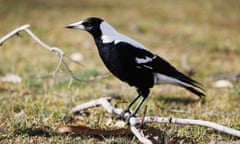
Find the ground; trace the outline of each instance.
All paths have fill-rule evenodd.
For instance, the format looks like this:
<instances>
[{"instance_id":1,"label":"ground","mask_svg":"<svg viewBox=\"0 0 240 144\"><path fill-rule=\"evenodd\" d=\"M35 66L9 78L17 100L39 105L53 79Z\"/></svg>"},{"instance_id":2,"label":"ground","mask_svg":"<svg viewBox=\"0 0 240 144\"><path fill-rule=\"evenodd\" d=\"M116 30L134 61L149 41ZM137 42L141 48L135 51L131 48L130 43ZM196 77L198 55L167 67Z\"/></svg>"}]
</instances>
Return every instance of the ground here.
<instances>
[{"instance_id":1,"label":"ground","mask_svg":"<svg viewBox=\"0 0 240 144\"><path fill-rule=\"evenodd\" d=\"M110 23L119 31L139 41L155 53L166 59L180 70L187 72L182 66L182 58L187 57L188 64L192 70L191 76L206 86L207 94L205 100L200 100L189 92L174 86L157 86L152 89L151 95L145 103L147 107L147 115L199 119L211 121L240 130L240 109L239 105L240 97L240 81L232 81L233 88L215 88L213 85L216 80L211 77L217 74L240 73L239 61L240 49L240 31L239 27L240 21L240 1L234 0L229 1L221 0L210 1L206 0L197 1L193 0L168 1L158 0L149 1L143 0L121 1L104 0L98 1L71 0L67 1L26 0L22 2L11 0L0 0L0 17L1 21L0 38L18 26L25 24L31 24L31 30L49 45L60 47L66 54L81 53L84 57L81 62L84 66L67 61L74 73L84 79L101 74L108 73L98 55L93 40L87 32L65 29L64 26L90 16L102 17ZM22 82L17 84L0 82L0 143L113 143L138 143L137 138L131 135L123 136L96 137L92 136L64 135L56 133L57 128L66 124L78 125L82 123L93 128L115 129L114 127L105 125L110 118L114 122L119 119L114 115L108 114L100 107L92 109L80 115L78 120L72 120L75 116L68 111L77 104L101 97L108 96L121 96L122 100L114 101L118 107L124 108L127 104L136 94L135 89L111 76L107 78L90 82L74 82L72 86L68 89L69 76L64 69L56 78L43 78L55 69L58 58L55 54L44 49L23 32L20 37L15 37L0 46L0 78L10 72L22 76ZM162 142L169 143L207 143L219 141L230 143L240 143L238 138L217 132L211 129L195 126L189 126L161 124L162 125L154 125L162 134ZM139 116L143 113L142 109Z\"/></svg>"}]
</instances>

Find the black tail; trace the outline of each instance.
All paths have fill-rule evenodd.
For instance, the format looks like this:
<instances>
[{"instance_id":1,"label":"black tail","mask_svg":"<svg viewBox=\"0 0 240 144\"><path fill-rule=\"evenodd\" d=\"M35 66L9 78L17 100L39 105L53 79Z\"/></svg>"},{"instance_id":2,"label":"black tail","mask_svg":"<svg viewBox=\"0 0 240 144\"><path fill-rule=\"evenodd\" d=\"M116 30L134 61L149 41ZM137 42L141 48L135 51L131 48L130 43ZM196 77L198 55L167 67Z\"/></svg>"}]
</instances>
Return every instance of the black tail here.
<instances>
[{"instance_id":1,"label":"black tail","mask_svg":"<svg viewBox=\"0 0 240 144\"><path fill-rule=\"evenodd\" d=\"M178 73L177 75L176 73L176 78L186 84L187 85L181 84L180 84L181 86L195 94L199 96L200 97L205 96L205 90L202 84L190 78L179 72Z\"/></svg>"},{"instance_id":2,"label":"black tail","mask_svg":"<svg viewBox=\"0 0 240 144\"><path fill-rule=\"evenodd\" d=\"M196 89L196 88L188 86L182 85L180 86L182 86L186 89L199 96L200 97L205 96L205 92L203 91L202 93L201 91Z\"/></svg>"},{"instance_id":3,"label":"black tail","mask_svg":"<svg viewBox=\"0 0 240 144\"><path fill-rule=\"evenodd\" d=\"M174 67L169 63L160 57L158 57L154 59L149 63L148 63L154 72L159 72L157 73L162 74L168 77L179 80L181 82L174 82L172 83L177 84L183 87L193 93L199 96L200 97L205 96L205 92L204 88L202 84L194 80L180 72Z\"/></svg>"}]
</instances>

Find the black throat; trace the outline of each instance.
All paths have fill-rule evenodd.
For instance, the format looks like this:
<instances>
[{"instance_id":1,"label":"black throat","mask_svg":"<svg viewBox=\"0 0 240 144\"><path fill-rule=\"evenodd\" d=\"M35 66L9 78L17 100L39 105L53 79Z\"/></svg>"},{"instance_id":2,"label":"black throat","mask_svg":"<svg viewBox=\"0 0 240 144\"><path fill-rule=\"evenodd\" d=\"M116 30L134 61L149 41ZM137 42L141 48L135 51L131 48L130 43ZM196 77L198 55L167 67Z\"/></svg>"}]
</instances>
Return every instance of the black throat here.
<instances>
[{"instance_id":1,"label":"black throat","mask_svg":"<svg viewBox=\"0 0 240 144\"><path fill-rule=\"evenodd\" d=\"M100 29L101 28L94 28L93 30L89 31L88 31L93 37L95 41L101 40L101 37L102 33Z\"/></svg>"}]
</instances>

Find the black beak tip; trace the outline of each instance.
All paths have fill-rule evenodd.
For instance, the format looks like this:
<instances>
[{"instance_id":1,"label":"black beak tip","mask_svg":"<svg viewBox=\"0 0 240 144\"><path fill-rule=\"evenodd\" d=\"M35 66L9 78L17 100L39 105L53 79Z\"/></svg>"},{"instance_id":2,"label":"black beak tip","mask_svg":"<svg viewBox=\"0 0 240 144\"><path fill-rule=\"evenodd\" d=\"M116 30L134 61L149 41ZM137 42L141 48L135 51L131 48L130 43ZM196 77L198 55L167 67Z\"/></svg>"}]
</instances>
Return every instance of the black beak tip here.
<instances>
[{"instance_id":1,"label":"black beak tip","mask_svg":"<svg viewBox=\"0 0 240 144\"><path fill-rule=\"evenodd\" d=\"M65 27L65 28L69 28L70 29L74 28L74 26L68 25L66 26Z\"/></svg>"}]
</instances>

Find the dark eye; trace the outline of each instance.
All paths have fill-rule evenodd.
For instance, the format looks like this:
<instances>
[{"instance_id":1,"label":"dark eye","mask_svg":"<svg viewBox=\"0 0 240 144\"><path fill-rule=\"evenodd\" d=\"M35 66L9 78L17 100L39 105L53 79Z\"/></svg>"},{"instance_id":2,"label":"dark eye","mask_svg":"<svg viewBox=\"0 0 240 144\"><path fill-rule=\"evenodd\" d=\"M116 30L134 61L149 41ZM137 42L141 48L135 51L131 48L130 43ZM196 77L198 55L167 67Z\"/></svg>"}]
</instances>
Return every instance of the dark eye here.
<instances>
[{"instance_id":1,"label":"dark eye","mask_svg":"<svg viewBox=\"0 0 240 144\"><path fill-rule=\"evenodd\" d=\"M85 22L83 25L87 27L91 27L92 25L93 24L89 22Z\"/></svg>"}]
</instances>

